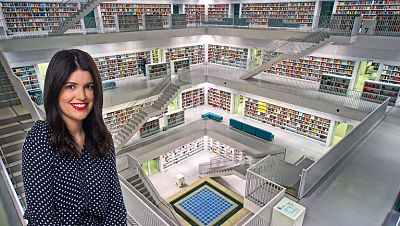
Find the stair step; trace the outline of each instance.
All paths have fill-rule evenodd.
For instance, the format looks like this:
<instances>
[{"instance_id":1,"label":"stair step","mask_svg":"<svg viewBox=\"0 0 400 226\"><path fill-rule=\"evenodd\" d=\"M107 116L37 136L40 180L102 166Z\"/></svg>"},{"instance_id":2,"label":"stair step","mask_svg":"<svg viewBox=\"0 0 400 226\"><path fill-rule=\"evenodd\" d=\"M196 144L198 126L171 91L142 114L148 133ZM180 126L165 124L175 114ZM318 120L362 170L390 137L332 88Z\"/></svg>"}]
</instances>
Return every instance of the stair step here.
<instances>
[{"instance_id":1,"label":"stair step","mask_svg":"<svg viewBox=\"0 0 400 226\"><path fill-rule=\"evenodd\" d=\"M26 136L27 132L23 131L25 132L21 132L9 133L0 137L0 145L3 145L11 143L18 141L18 144L20 140L24 140Z\"/></svg>"},{"instance_id":2,"label":"stair step","mask_svg":"<svg viewBox=\"0 0 400 226\"><path fill-rule=\"evenodd\" d=\"M4 119L1 119L0 121L0 125L4 125L9 124L16 122L18 122L26 120L31 119L31 118L30 114L23 114L25 115L21 115L8 118Z\"/></svg>"},{"instance_id":3,"label":"stair step","mask_svg":"<svg viewBox=\"0 0 400 226\"><path fill-rule=\"evenodd\" d=\"M15 91L13 86L11 85L13 84L8 84L10 85L3 85L1 86L0 93L10 92L11 91Z\"/></svg>"},{"instance_id":4,"label":"stair step","mask_svg":"<svg viewBox=\"0 0 400 226\"><path fill-rule=\"evenodd\" d=\"M18 149L20 150L12 151L14 152L4 153L4 155L7 159L8 158L15 156L21 155L22 153L22 149Z\"/></svg>"},{"instance_id":5,"label":"stair step","mask_svg":"<svg viewBox=\"0 0 400 226\"><path fill-rule=\"evenodd\" d=\"M35 122L31 121L30 122L19 124L14 125L0 129L0 136L3 135L14 132L24 130L31 128L34 123Z\"/></svg>"},{"instance_id":6,"label":"stair step","mask_svg":"<svg viewBox=\"0 0 400 226\"><path fill-rule=\"evenodd\" d=\"M9 107L16 105L20 105L21 103L19 99L20 98L10 98L12 99L4 100L0 100L0 108Z\"/></svg>"},{"instance_id":7,"label":"stair step","mask_svg":"<svg viewBox=\"0 0 400 226\"><path fill-rule=\"evenodd\" d=\"M9 163L8 162L8 167L11 168L15 167L22 164L22 159L20 159L20 160Z\"/></svg>"},{"instance_id":8,"label":"stair step","mask_svg":"<svg viewBox=\"0 0 400 226\"><path fill-rule=\"evenodd\" d=\"M0 100L5 100L18 98L17 93L14 91L9 91L11 92L0 93ZM1 87L1 83L0 85Z\"/></svg>"}]
</instances>

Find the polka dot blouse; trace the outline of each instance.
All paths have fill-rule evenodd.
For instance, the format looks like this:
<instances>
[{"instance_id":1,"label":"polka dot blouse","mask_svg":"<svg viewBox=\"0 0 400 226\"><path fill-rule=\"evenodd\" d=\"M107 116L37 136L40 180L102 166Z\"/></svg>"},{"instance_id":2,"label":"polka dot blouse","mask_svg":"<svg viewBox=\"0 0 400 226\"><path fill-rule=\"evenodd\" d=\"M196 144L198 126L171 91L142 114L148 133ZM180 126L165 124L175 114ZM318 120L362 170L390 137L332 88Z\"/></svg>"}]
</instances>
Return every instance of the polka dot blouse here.
<instances>
[{"instance_id":1,"label":"polka dot blouse","mask_svg":"<svg viewBox=\"0 0 400 226\"><path fill-rule=\"evenodd\" d=\"M53 152L49 142L51 135L49 127L47 123L43 121L37 121L29 132L23 145L22 158L22 172L27 204L27 208L24 216L28 221L28 225L94 225L99 226L126 225L126 210L123 201L122 194L116 170L115 153L104 159L96 159L91 157L84 146L81 158L77 157L59 157Z\"/></svg>"}]
</instances>

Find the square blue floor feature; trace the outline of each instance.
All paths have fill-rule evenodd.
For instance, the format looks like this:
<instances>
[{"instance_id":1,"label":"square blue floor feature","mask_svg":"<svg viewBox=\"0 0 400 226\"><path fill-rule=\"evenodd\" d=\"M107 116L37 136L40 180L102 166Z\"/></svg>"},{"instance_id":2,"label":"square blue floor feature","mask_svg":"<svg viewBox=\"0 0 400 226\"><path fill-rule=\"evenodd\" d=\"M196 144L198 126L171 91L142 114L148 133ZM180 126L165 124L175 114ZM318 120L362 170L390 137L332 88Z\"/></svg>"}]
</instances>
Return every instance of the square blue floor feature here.
<instances>
[{"instance_id":1,"label":"square blue floor feature","mask_svg":"<svg viewBox=\"0 0 400 226\"><path fill-rule=\"evenodd\" d=\"M238 205L230 200L222 194L217 191L208 185L204 185L194 192L186 197L175 204L175 206L187 215L188 217L199 225L205 225L203 226L213 225L229 213L238 206Z\"/></svg>"}]
</instances>

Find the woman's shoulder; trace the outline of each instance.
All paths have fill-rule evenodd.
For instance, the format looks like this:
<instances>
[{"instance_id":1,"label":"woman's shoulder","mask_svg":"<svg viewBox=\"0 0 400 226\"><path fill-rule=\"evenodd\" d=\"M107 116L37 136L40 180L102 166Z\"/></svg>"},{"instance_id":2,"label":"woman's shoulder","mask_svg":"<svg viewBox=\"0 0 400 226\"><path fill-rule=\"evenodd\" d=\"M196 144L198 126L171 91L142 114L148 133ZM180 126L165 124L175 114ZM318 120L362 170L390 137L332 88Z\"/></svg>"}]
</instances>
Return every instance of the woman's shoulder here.
<instances>
[{"instance_id":1,"label":"woman's shoulder","mask_svg":"<svg viewBox=\"0 0 400 226\"><path fill-rule=\"evenodd\" d=\"M39 139L42 141L48 140L49 136L50 138L51 130L49 126L46 121L40 120L39 120L35 122L32 127L28 133L27 138L32 138L36 140Z\"/></svg>"}]
</instances>

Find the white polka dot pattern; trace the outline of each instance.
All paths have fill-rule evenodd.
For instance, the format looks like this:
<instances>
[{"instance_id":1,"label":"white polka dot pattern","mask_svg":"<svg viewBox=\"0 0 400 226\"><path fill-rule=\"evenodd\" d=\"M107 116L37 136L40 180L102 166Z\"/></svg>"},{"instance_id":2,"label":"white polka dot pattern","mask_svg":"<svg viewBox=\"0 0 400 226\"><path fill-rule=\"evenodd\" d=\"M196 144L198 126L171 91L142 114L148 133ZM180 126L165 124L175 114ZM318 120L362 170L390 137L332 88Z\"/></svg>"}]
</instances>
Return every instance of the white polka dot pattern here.
<instances>
[{"instance_id":1,"label":"white polka dot pattern","mask_svg":"<svg viewBox=\"0 0 400 226\"><path fill-rule=\"evenodd\" d=\"M81 157L59 157L53 152L49 142L51 135L49 127L47 123L43 121L37 121L27 135L23 148L22 155L22 172L27 204L27 208L24 216L28 221L28 225L94 225L98 226L121 225L126 225L126 210L124 205L120 186L116 169L115 156L115 152L105 159L92 158L84 146Z\"/></svg>"}]
</instances>

